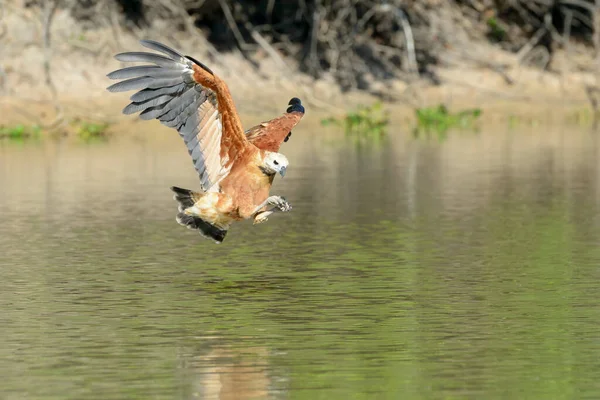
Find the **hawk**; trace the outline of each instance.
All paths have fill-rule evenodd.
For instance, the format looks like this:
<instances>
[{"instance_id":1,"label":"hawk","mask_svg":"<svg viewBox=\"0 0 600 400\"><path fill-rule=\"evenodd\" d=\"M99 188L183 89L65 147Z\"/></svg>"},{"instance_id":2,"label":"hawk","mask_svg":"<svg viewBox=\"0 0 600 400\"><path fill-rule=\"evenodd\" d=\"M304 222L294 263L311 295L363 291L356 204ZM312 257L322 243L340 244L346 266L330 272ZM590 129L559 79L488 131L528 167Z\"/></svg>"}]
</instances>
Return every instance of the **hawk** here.
<instances>
[{"instance_id":1,"label":"hawk","mask_svg":"<svg viewBox=\"0 0 600 400\"><path fill-rule=\"evenodd\" d=\"M201 191L197 192L177 187L170 187L179 206L175 221L219 243L223 241L232 222L253 218L254 224L263 222L275 211L287 212L292 208L283 197L268 194L276 174L285 175L288 165L288 159L278 151L282 143L289 139L292 129L304 115L305 110L299 98L292 98L286 111L283 115L244 131L227 85L204 64L156 41L141 40L142 46L163 54L151 52L127 52L118 54L114 57L121 62L139 62L151 64L123 68L109 73L108 78L122 80L106 88L111 92L139 90L130 97L131 102L123 110L124 115L140 112L140 117L145 120L158 119L162 124L176 129L186 145L200 179Z\"/></svg>"}]
</instances>

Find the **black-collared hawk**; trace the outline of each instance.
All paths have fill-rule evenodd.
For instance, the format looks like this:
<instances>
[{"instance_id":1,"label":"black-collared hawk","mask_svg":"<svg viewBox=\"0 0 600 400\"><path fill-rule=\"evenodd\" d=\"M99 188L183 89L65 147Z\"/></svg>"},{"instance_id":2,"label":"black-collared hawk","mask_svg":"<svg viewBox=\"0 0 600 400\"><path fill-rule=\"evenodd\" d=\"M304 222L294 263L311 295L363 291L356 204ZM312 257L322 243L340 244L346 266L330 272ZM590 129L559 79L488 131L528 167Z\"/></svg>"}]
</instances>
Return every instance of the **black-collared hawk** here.
<instances>
[{"instance_id":1,"label":"black-collared hawk","mask_svg":"<svg viewBox=\"0 0 600 400\"><path fill-rule=\"evenodd\" d=\"M176 187L171 187L179 204L179 211L175 220L180 224L199 231L202 235L219 243L223 241L232 222L252 218L255 224L266 221L268 216L275 211L287 212L292 208L283 197L268 195L276 172L284 176L288 165L288 158L278 152L282 143L288 139L292 129L301 119L305 111L299 99L292 98L286 113L279 117L260 124L244 132L230 92L225 82L212 72L207 66L160 43L143 39L140 44L163 54L147 52L129 52L117 54L114 58L123 62L144 62L152 65L132 66L117 70L107 75L112 79L124 79L108 88L111 92L139 90L130 97L131 103L124 108L123 114L139 113L144 120L157 119L163 124L176 129L186 145L200 179L201 191L197 192Z\"/></svg>"}]
</instances>

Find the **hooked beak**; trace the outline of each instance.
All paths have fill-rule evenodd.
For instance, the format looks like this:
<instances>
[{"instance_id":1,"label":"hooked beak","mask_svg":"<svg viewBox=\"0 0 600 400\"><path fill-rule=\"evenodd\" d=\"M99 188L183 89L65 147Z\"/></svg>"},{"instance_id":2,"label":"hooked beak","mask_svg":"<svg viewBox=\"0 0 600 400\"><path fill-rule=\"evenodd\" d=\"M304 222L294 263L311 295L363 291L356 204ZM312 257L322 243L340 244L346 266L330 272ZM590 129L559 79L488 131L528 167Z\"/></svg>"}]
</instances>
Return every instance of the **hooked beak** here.
<instances>
[{"instance_id":1,"label":"hooked beak","mask_svg":"<svg viewBox=\"0 0 600 400\"><path fill-rule=\"evenodd\" d=\"M280 173L282 177L284 177L286 172L286 167L281 167L279 171L279 173Z\"/></svg>"}]
</instances>

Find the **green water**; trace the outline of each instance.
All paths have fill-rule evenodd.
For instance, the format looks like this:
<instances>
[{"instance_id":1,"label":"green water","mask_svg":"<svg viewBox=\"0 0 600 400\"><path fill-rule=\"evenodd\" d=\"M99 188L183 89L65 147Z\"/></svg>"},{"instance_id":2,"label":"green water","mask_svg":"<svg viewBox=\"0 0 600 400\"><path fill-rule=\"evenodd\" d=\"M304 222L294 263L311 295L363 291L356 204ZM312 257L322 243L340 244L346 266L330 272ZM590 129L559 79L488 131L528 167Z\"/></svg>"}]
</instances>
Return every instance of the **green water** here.
<instances>
[{"instance_id":1,"label":"green water","mask_svg":"<svg viewBox=\"0 0 600 400\"><path fill-rule=\"evenodd\" d=\"M197 189L197 179L182 143L168 130L92 144L46 141L30 144L0 143L0 399L600 399L600 167L598 134L561 128L552 131L455 134L442 144L397 134L381 146L358 147L340 137L297 130L282 150L291 161L286 179L277 179L272 193L285 196L294 207L290 214L272 216L265 225L235 224L223 245L216 245L174 223L176 206L167 187L175 185Z\"/></svg>"}]
</instances>

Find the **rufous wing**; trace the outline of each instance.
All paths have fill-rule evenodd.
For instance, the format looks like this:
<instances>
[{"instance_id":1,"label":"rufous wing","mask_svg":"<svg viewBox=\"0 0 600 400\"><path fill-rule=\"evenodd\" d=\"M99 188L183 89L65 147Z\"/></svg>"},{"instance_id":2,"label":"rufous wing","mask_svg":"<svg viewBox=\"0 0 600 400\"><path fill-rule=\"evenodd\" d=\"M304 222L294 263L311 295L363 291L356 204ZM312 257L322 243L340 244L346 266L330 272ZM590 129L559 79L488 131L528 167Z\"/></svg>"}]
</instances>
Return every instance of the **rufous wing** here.
<instances>
[{"instance_id":1,"label":"rufous wing","mask_svg":"<svg viewBox=\"0 0 600 400\"><path fill-rule=\"evenodd\" d=\"M291 134L291 130L296 126L304 115L305 110L301 103L300 99L296 98L291 98L287 112L281 116L257 125L249 129L245 132L246 136L250 142L260 149L269 151L278 152L281 145L288 140Z\"/></svg>"}]
</instances>

